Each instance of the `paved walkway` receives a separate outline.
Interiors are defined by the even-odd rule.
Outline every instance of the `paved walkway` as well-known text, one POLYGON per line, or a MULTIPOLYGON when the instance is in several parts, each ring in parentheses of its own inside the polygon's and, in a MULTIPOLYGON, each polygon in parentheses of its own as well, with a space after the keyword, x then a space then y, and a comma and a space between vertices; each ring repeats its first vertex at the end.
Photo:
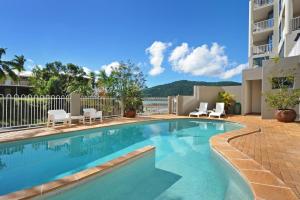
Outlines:
POLYGON ((230 144, 260 163, 265 169, 269 170, 273 173, 290 187, 298 197, 300 200, 300 123, 281 123, 274 120, 262 120, 257 116, 240 116, 238 117, 231 117, 228 119, 248 124, 255 125, 261 127, 261 132, 247 135, 236 138, 230 141, 230 144))

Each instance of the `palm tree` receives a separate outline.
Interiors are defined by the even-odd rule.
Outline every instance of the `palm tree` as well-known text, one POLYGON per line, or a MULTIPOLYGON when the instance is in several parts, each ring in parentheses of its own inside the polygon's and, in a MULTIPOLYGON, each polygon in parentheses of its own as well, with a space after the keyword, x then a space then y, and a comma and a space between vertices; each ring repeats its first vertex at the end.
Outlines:
POLYGON ((13 79, 13 80, 17 80, 18 78, 18 77, 15 71, 20 72, 24 70, 24 65, 26 61, 26 60, 23 55, 19 56, 15 55, 14 59, 10 61, 6 61, 2 60, 2 56, 6 54, 6 49, 4 48, 0 48, 0 80, 5 79, 3 78, 9 77, 13 79))

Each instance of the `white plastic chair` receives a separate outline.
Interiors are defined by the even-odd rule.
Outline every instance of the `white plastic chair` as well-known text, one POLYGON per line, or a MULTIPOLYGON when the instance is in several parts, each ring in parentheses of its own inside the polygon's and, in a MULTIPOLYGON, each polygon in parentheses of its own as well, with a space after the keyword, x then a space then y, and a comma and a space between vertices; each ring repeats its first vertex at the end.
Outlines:
POLYGON ((68 124, 70 127, 71 123, 71 115, 70 113, 66 113, 65 110, 49 110, 48 112, 48 116, 47 127, 52 123, 53 128, 55 125, 55 123, 59 122, 63 122, 64 124, 68 124))
POLYGON ((189 117, 193 116, 191 115, 199 117, 201 115, 207 115, 207 109, 208 103, 206 102, 200 102, 199 108, 197 109, 198 111, 191 112, 189 115, 189 117))
POLYGON ((85 108, 84 110, 83 108, 84 116, 84 117, 88 119, 90 122, 91 125, 93 119, 94 120, 95 120, 99 118, 102 123, 103 120, 102 111, 97 111, 96 109, 92 108, 85 108))
POLYGON ((219 117, 220 119, 221 115, 225 115, 225 111, 224 108, 225 104, 223 103, 216 103, 216 107, 213 112, 212 111, 209 115, 209 117, 213 116, 215 117, 219 117))

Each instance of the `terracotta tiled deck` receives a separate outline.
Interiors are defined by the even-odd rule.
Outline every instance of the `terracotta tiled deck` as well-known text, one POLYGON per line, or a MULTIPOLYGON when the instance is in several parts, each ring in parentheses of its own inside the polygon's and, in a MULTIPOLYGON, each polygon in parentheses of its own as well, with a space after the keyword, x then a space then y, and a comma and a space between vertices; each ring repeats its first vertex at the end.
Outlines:
MULTIPOLYGON (((216 136, 211 139, 211 145, 228 160, 247 178, 256 194, 256 199, 296 199, 294 195, 288 187, 292 188, 295 194, 300 198, 300 123, 283 124, 272 120, 262 120, 256 116, 233 116, 227 118, 226 120, 244 123, 247 127, 240 131, 235 131, 216 136), (262 132, 256 132, 260 128, 262 132), (257 180, 261 180, 258 184, 257 180)), ((155 115, 157 116, 134 118, 136 119, 121 119, 105 120, 103 124, 84 125, 72 125, 72 127, 41 128, 0 134, 0 142, 10 141, 15 140, 54 134, 78 130, 135 122, 147 120, 166 119, 179 118, 173 115, 155 115)))
POLYGON ((248 116, 244 117, 233 117, 231 120, 242 122, 242 123, 255 125, 261 127, 261 132, 242 136, 231 140, 230 144, 239 150, 251 157, 265 168, 273 173, 294 191, 294 192, 300 200, 300 123, 289 123, 287 124, 278 122, 275 120, 262 120, 258 117, 254 116, 248 116))

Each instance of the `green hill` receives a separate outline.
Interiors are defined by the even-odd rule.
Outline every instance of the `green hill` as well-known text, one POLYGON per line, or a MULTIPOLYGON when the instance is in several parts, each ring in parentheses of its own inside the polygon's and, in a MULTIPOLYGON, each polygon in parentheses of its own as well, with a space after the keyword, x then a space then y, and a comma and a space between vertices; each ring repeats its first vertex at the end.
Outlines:
POLYGON ((197 81, 179 80, 181 81, 176 81, 171 83, 155 86, 150 88, 146 88, 143 92, 144 96, 147 97, 163 97, 181 95, 193 95, 193 87, 194 85, 205 86, 234 86, 241 85, 241 83, 230 81, 211 82, 197 81))

